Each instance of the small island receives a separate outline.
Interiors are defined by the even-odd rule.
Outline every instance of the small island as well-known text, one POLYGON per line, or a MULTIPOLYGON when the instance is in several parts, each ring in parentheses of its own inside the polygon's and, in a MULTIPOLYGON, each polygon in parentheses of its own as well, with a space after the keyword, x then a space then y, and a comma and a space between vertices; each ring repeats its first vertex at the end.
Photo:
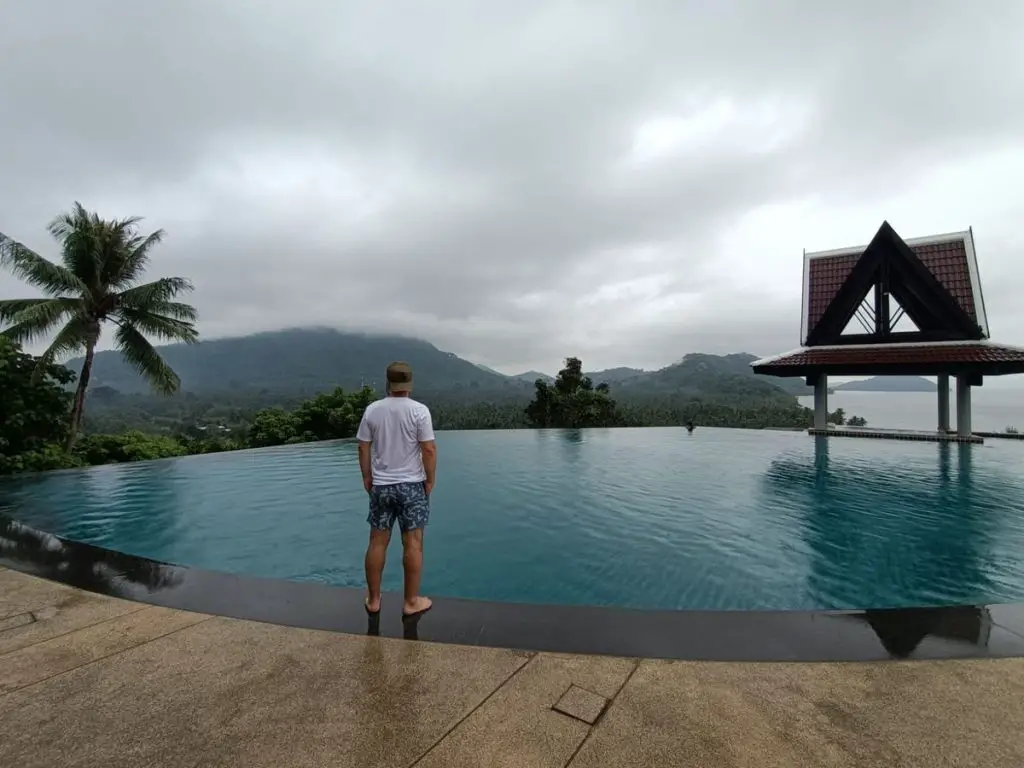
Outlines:
POLYGON ((921 376, 877 376, 868 379, 837 384, 833 387, 836 392, 937 392, 937 384, 921 376))

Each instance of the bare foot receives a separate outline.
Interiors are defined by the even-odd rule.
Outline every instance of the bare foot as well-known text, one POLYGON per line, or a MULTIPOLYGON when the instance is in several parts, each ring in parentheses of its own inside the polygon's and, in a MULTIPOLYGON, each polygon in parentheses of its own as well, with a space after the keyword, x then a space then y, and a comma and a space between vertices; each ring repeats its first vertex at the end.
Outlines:
POLYGON ((408 616, 424 613, 432 607, 432 601, 429 597, 419 596, 410 601, 406 601, 403 606, 403 615, 408 616))
POLYGON ((381 604, 381 599, 379 595, 376 600, 372 600, 368 597, 364 599, 364 604, 367 612, 371 613, 375 613, 379 612, 381 604))

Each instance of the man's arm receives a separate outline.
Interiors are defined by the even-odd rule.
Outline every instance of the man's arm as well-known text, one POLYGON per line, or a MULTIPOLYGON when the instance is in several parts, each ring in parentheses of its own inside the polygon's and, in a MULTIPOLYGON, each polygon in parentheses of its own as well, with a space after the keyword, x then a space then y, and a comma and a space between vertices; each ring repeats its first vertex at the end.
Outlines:
POLYGON ((431 492, 435 484, 437 453, 431 415, 425 406, 418 422, 418 433, 417 438, 420 444, 422 461, 426 478, 425 485, 427 493, 431 492))
POLYGON ((372 472, 371 457, 372 433, 364 413, 357 432, 359 465, 362 476, 364 487, 368 493, 372 488, 372 472))

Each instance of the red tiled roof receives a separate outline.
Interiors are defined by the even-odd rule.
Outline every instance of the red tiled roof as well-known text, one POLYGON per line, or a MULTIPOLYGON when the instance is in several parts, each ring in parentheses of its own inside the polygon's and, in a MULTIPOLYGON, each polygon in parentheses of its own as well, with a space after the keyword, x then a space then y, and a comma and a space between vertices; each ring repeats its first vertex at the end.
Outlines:
MULTIPOLYGON (((974 302, 966 249, 963 239, 959 238, 946 242, 909 245, 912 251, 959 303, 971 319, 977 322, 978 318, 974 302)), ((807 298, 807 333, 813 330, 823 314, 863 253, 815 257, 809 260, 807 298)))
POLYGON ((956 300, 972 320, 978 321, 975 308, 967 255, 963 239, 958 239, 950 242, 926 244, 910 246, 914 253, 956 300))
POLYGON ((845 255, 813 258, 809 261, 809 269, 807 307, 807 332, 814 328, 863 254, 845 255))
POLYGON ((806 348, 771 359, 759 360, 754 368, 797 368, 823 366, 852 366, 959 364, 1013 363, 1024 364, 1024 350, 978 342, 979 343, 922 345, 917 344, 871 345, 853 345, 838 347, 816 347, 806 348))

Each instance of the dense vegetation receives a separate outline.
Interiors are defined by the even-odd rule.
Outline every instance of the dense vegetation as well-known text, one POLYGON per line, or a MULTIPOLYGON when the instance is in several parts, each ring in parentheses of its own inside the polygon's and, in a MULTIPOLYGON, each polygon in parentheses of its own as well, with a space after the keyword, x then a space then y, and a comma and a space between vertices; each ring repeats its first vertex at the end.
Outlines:
POLYGON ((7 338, 0 336, 0 474, 51 469, 64 464, 64 444, 68 433, 72 396, 65 386, 74 380, 74 375, 63 367, 42 361, 22 352, 19 347, 7 338))
POLYGON ((592 380, 583 373, 580 359, 573 357, 566 359, 565 366, 551 384, 539 379, 535 382, 535 397, 524 410, 529 426, 543 428, 554 427, 563 428, 608 427, 621 425, 622 421, 615 402, 611 397, 609 385, 605 383, 594 386, 592 380))
POLYGON ((0 461, 0 474, 23 472, 152 459, 253 447, 349 437, 354 434, 366 405, 376 397, 371 389, 365 388, 354 393, 346 393, 340 389, 318 395, 289 410, 273 407, 239 416, 239 429, 233 429, 222 424, 176 423, 161 431, 134 429, 118 430, 116 434, 88 431, 69 449, 65 443, 75 399, 65 386, 74 380, 74 374, 65 368, 28 355, 7 338, 0 336, 0 461))
MULTIPOLYGON (((142 460, 349 437, 353 436, 365 406, 377 396, 369 386, 350 391, 338 388, 307 398, 263 392, 233 392, 204 395, 184 393, 175 396, 125 395, 101 386, 90 392, 83 435, 69 451, 64 447, 74 397, 67 387, 75 380, 72 372, 29 355, 7 339, 0 340, 0 474, 142 460)), ((811 410, 799 406, 793 398, 777 397, 758 400, 699 398, 659 395, 615 401, 607 384, 594 385, 583 375, 578 359, 570 358, 554 385, 538 381, 533 402, 495 392, 491 399, 472 399, 452 390, 416 395, 431 407, 436 429, 511 429, 535 426, 678 426, 692 420, 701 426, 805 428, 811 425, 811 410)), ((834 423, 843 423, 844 417, 840 410, 831 416, 834 423)))
POLYGON ((0 265, 45 295, 37 298, 0 300, 0 321, 6 326, 1 334, 17 344, 53 335, 52 343, 39 359, 39 376, 47 375, 55 362, 78 351, 84 351, 66 437, 70 450, 80 427, 97 344, 105 322, 115 324, 114 341, 120 359, 157 392, 168 394, 178 391, 180 380, 145 336, 194 344, 199 339, 194 324, 197 312, 189 305, 174 300, 178 294, 192 290, 189 282, 180 277, 164 278, 146 284, 140 283, 153 249, 164 237, 162 229, 145 236, 138 232, 139 219, 105 220, 76 203, 71 212, 57 216, 49 226, 49 233, 60 243, 61 263, 52 262, 0 232, 0 265))
MULTIPOLYGON (((416 397, 431 406, 437 429, 504 429, 528 427, 533 423, 524 411, 536 390, 536 379, 553 387, 555 378, 537 374, 531 382, 486 370, 421 341, 392 337, 377 337, 320 329, 304 329, 261 334, 245 338, 205 341, 191 347, 171 346, 160 348, 184 378, 183 393, 167 398, 137 392, 137 377, 124 378, 127 392, 103 384, 105 380, 98 372, 89 399, 86 428, 89 432, 116 433, 132 430, 173 435, 189 428, 208 434, 237 434, 248 426, 256 412, 266 408, 293 410, 316 393, 340 386, 347 392, 378 385, 386 364, 395 358, 412 362, 416 375, 416 397), (196 359, 209 366, 198 371, 196 359), (237 378, 230 377, 229 366, 237 372, 237 378), (276 360, 272 367, 261 361, 276 360)), ((798 406, 791 393, 807 392, 802 380, 757 378, 750 368, 753 355, 739 354, 722 356, 691 354, 678 363, 653 373, 623 367, 586 374, 595 390, 602 384, 611 385, 618 410, 615 423, 636 426, 676 426, 690 420, 710 426, 802 428, 811 425, 810 412, 798 406)), ((98 353, 96 371, 100 371, 106 353, 98 353)), ((120 365, 114 357, 109 365, 120 365)))
MULTIPOLYGON (((186 393, 170 398, 141 395, 121 395, 98 389, 91 397, 86 419, 86 431, 91 432, 118 433, 133 430, 154 434, 174 434, 191 429, 204 434, 244 431, 255 413, 265 408, 296 409, 303 401, 302 397, 290 394, 225 392, 200 395, 186 393)), ((703 426, 758 428, 806 428, 812 424, 812 413, 791 399, 748 400, 647 395, 615 398, 621 426, 678 426, 692 420, 703 426)), ((521 394, 513 397, 497 393, 482 393, 478 399, 462 399, 452 392, 425 392, 414 395, 430 407, 437 430, 526 428, 532 426, 524 410, 530 401, 521 394)))

